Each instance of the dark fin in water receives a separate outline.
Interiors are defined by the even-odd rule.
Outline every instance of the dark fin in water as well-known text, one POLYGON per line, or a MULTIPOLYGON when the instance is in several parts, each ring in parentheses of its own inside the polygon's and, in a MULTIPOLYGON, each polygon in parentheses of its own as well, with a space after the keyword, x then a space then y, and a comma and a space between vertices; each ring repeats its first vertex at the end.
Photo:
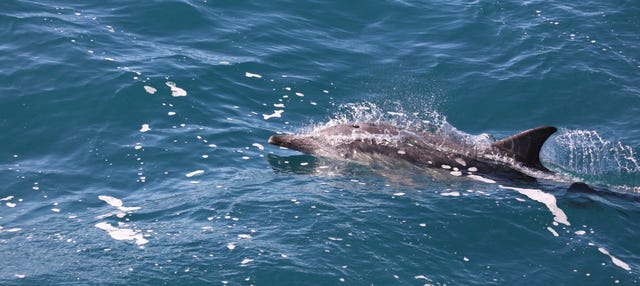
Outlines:
POLYGON ((550 171, 542 165, 539 156, 540 151, 544 143, 551 135, 557 131, 557 128, 550 126, 543 126, 524 131, 515 135, 503 139, 492 144, 492 146, 506 153, 507 155, 512 157, 517 161, 528 167, 532 167, 544 171, 550 171))
POLYGON ((574 182, 576 183, 572 183, 568 189, 568 191, 574 192, 593 193, 597 193, 597 191, 593 188, 584 183, 580 182, 574 182))

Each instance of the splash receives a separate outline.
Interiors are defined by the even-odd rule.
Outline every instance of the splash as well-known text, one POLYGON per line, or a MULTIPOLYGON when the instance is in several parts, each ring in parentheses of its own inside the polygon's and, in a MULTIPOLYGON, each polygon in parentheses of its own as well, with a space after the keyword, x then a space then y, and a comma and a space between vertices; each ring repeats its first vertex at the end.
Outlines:
POLYGON ((355 122, 363 122, 382 123, 394 126, 401 130, 420 133, 424 133, 437 134, 445 136, 459 142, 475 146, 479 149, 487 149, 495 139, 490 135, 485 133, 476 135, 465 133, 457 129, 447 121, 447 117, 435 109, 439 105, 419 105, 420 110, 412 109, 406 109, 401 102, 385 102, 381 105, 371 102, 363 102, 361 103, 349 103, 338 105, 334 114, 327 123, 321 123, 312 125, 310 129, 306 129, 301 133, 311 133, 330 126, 355 122))
POLYGON ((375 103, 369 102, 362 103, 348 103, 339 105, 334 115, 326 125, 332 125, 343 124, 351 122, 364 122, 385 123, 399 127, 401 129, 410 129, 418 131, 443 132, 456 129, 446 122, 446 117, 435 110, 414 111, 410 111, 403 108, 400 102, 384 103, 394 108, 384 108, 375 103))
POLYGON ((611 187, 640 192, 640 167, 638 154, 633 148, 618 141, 613 141, 603 138, 597 131, 589 130, 569 130, 563 129, 551 140, 549 148, 543 149, 543 158, 557 168, 589 183, 603 184, 611 187))

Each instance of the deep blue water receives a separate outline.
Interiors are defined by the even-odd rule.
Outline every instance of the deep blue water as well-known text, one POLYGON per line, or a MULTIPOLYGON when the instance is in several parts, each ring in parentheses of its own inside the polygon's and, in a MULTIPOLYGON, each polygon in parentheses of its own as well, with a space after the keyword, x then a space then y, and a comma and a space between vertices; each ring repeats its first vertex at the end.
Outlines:
POLYGON ((70 285, 75 284, 162 285, 637 285, 640 277, 640 81, 640 2, 636 1, 166 1, 36 1, 10 0, 0 2, 0 265, 1 285, 70 285), (377 120, 412 129, 426 121, 472 135, 487 133, 498 139, 535 126, 552 125, 561 129, 545 144, 541 160, 558 175, 544 178, 489 183, 404 165, 365 165, 319 158, 267 145, 267 137, 278 132, 303 132, 334 121, 377 120))

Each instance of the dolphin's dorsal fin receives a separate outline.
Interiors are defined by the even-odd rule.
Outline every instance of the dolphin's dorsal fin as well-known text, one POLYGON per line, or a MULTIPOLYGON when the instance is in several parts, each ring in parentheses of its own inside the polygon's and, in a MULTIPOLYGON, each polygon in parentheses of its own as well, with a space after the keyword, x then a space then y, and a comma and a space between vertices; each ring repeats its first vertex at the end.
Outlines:
POLYGON ((550 126, 543 126, 524 131, 512 136, 503 139, 493 143, 492 146, 500 150, 524 165, 528 167, 532 167, 544 171, 550 171, 542 165, 539 156, 540 151, 544 143, 553 133, 557 131, 557 128, 550 126))

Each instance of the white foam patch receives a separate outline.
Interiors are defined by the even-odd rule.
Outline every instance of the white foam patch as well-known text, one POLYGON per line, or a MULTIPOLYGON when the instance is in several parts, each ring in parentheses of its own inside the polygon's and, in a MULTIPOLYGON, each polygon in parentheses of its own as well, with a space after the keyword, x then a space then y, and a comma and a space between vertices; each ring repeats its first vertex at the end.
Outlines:
POLYGON ((0 201, 8 201, 14 198, 14 196, 8 196, 4 198, 1 198, 0 201))
POLYGON ((274 113, 269 115, 265 114, 263 114, 264 121, 265 120, 267 120, 271 118, 277 118, 281 117, 281 116, 284 111, 285 110, 274 110, 274 113))
POLYGON ((100 219, 111 216, 115 214, 116 216, 121 218, 125 216, 126 214, 127 213, 141 209, 141 207, 127 207, 123 206, 123 202, 119 199, 111 196, 103 195, 99 195, 98 198, 111 206, 115 207, 120 211, 118 212, 113 212, 98 216, 97 218, 100 219))
POLYGON ((552 233, 553 236, 558 237, 559 235, 553 228, 549 226, 548 228, 547 226, 547 230, 552 233))
POLYGON ((245 265, 254 261, 253 259, 246 258, 242 260, 240 264, 243 265, 245 265))
POLYGON ((144 238, 142 234, 135 231, 131 229, 125 228, 121 228, 115 227, 110 224, 106 222, 100 222, 95 225, 95 227, 105 231, 115 240, 132 240, 138 245, 143 245, 149 242, 144 238))
POLYGON ((190 172, 186 174, 185 175, 185 176, 190 178, 191 177, 192 177, 204 174, 206 172, 203 170, 197 170, 195 171, 190 172))
POLYGON ((120 206, 122 207, 118 207, 118 209, 124 212, 130 212, 135 211, 141 209, 141 207, 130 207, 120 206))
POLYGON ((234 250, 236 247, 237 246, 233 243, 229 243, 228 242, 227 247, 229 250, 234 250))
POLYGON ((119 207, 123 206, 123 201, 117 198, 105 195, 99 195, 98 198, 103 201, 104 201, 108 204, 114 207, 119 207))
POLYGON ((448 196, 459 197, 460 195, 460 193, 456 191, 452 191, 454 192, 444 192, 439 194, 443 196, 448 196))
POLYGON ((263 77, 259 74, 251 73, 249 72, 245 72, 245 76, 248 78, 261 78, 263 77))
POLYGON ((521 194, 526 196, 530 199, 545 204, 554 216, 554 221, 570 226, 566 213, 557 206, 555 196, 549 194, 537 189, 529 189, 512 187, 508 187, 501 185, 498 186, 503 189, 515 190, 521 194))
POLYGON ((145 85, 144 88, 147 93, 151 94, 155 94, 157 91, 157 89, 153 87, 145 85))
POLYGON ((578 235, 582 235, 586 234, 586 231, 582 230, 575 231, 575 234, 578 235))
POLYGON ((238 239, 251 239, 252 237, 251 235, 247 234, 240 234, 236 237, 238 237, 238 239))
POLYGON ((285 108, 285 105, 283 104, 273 104, 274 107, 279 108, 285 108))
POLYGON ((141 129, 138 131, 145 133, 143 132, 147 132, 151 130, 150 126, 148 125, 150 124, 142 124, 141 129))
POLYGON ((397 192, 399 193, 395 193, 392 195, 397 196, 403 196, 406 194, 402 192, 397 192))
POLYGON ((164 83, 171 88, 173 98, 174 97, 179 97, 186 96, 187 94, 186 90, 183 89, 179 87, 173 82, 168 81, 168 82, 164 83))
POLYGON ((264 150, 264 146, 258 143, 254 143, 251 145, 259 149, 260 150, 264 150))
POLYGON ((172 116, 176 115, 176 112, 172 111, 170 111, 166 114, 168 114, 168 116, 172 116))
POLYGON ((605 249, 601 247, 597 250, 604 254, 610 257, 610 258, 615 265, 627 271, 630 271, 631 269, 629 265, 612 255, 605 249))
POLYGON ((304 94, 300 92, 296 92, 295 94, 300 97, 304 97, 304 94))
POLYGON ((474 180, 490 184, 495 184, 496 182, 496 181, 477 175, 468 175, 468 177, 474 180))
MULTIPOLYGON (((423 275, 417 275, 413 277, 415 278, 414 279, 422 280, 431 281, 433 281, 427 277, 423 275)), ((431 285, 429 284, 424 284, 427 285, 431 285)))

